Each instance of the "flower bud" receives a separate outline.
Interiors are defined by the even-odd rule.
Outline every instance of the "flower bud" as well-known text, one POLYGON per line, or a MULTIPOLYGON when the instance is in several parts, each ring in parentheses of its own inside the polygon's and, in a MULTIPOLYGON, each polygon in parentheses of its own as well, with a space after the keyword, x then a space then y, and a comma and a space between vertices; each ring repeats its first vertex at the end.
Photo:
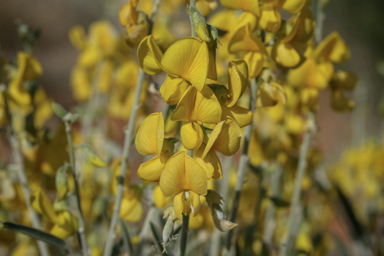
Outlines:
POLYGON ((189 6, 190 17, 192 22, 193 27, 198 36, 204 41, 209 42, 211 41, 210 35, 205 20, 204 16, 201 13, 197 8, 193 6, 189 6))
POLYGON ((174 224, 172 219, 173 218, 169 216, 163 230, 162 236, 163 240, 163 244, 166 245, 172 236, 174 229, 174 224))
POLYGON ((65 197, 68 191, 68 186, 67 167, 67 163, 59 168, 56 174, 56 181, 57 197, 57 201, 62 201, 65 197))

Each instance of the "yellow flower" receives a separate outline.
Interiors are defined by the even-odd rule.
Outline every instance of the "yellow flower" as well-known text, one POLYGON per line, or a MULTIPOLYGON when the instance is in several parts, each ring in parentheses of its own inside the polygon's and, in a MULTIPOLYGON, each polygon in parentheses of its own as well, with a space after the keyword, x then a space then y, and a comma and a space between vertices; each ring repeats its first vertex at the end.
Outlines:
POLYGON ((308 39, 312 36, 315 26, 315 22, 312 14, 309 9, 305 9, 296 16, 293 20, 291 25, 287 23, 284 25, 285 30, 288 30, 283 38, 278 40, 272 49, 272 57, 275 61, 277 63, 285 67, 291 68, 296 67, 302 63, 305 59, 304 54, 307 47, 306 43, 308 39))
POLYGON ((171 121, 184 121, 182 125, 180 133, 183 144, 187 149, 195 149, 199 148, 204 138, 202 129, 197 122, 200 122, 210 124, 215 124, 220 122, 222 112, 220 104, 214 93, 208 86, 204 86, 200 92, 194 87, 189 87, 185 93, 184 93, 179 102, 171 117, 171 121))
POLYGON ((247 24, 237 30, 233 36, 229 44, 228 48, 229 52, 234 54, 237 53, 246 52, 243 59, 247 62, 248 66, 248 74, 250 78, 254 78, 258 76, 261 72, 264 64, 264 59, 268 58, 268 54, 264 45, 258 37, 252 33, 250 24, 247 24))
POLYGON ((207 44, 203 41, 194 37, 185 38, 177 41, 171 45, 163 55, 161 51, 155 42, 153 36, 147 36, 140 44, 138 50, 138 58, 140 67, 148 74, 156 74, 163 70, 168 74, 163 84, 160 89, 160 92, 163 98, 168 104, 173 105, 177 103, 182 95, 190 84, 197 88, 200 92, 203 89, 207 76, 210 77, 213 72, 208 72, 209 66, 209 54, 207 44))
POLYGON ((17 57, 17 70, 15 74, 11 74, 11 81, 8 89, 8 93, 11 99, 18 105, 29 105, 31 102, 31 97, 28 91, 23 85, 24 82, 34 81, 40 78, 43 71, 41 66, 38 60, 31 55, 27 53, 23 52, 18 52, 17 57))
POLYGON ((334 63, 341 64, 347 61, 350 57, 350 50, 348 46, 345 42, 336 31, 335 31, 328 36, 318 45, 313 54, 313 58, 317 60, 322 62, 329 61, 334 63))
POLYGON ((50 220, 54 225, 51 230, 50 233, 62 239, 65 239, 73 235, 77 232, 78 225, 77 220, 69 211, 64 211, 56 212, 48 198, 42 190, 43 189, 39 188, 34 190, 31 194, 30 199, 31 205, 34 210, 40 214, 41 214, 50 220))
POLYGON ((166 198, 161 190, 159 185, 157 185, 153 190, 153 198, 155 206, 160 209, 164 209, 171 201, 171 198, 166 198))
POLYGON ((160 179, 160 187, 165 197, 170 197, 175 196, 173 201, 174 203, 174 207, 177 218, 182 219, 182 213, 187 216, 192 212, 193 216, 195 216, 199 213, 200 205, 200 195, 207 195, 207 188, 208 184, 206 174, 203 168, 193 159, 184 152, 180 152, 172 156, 169 160, 168 160, 160 179))
POLYGON ((164 138, 164 122, 163 115, 161 112, 153 113, 146 118, 141 125, 138 131, 135 141, 136 148, 139 153, 143 155, 148 155, 155 154, 157 155, 145 163, 141 164, 137 172, 138 175, 141 179, 154 182, 158 182, 160 178, 161 174, 168 159, 173 155, 174 151, 174 144, 177 140, 173 138, 164 138))

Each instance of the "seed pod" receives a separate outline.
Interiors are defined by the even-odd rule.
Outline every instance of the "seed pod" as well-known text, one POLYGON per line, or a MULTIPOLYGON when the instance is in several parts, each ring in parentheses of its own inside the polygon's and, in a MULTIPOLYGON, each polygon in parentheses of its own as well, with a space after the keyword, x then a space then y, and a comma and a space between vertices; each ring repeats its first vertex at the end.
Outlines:
POLYGON ((230 230, 234 228, 239 225, 237 223, 233 223, 227 220, 226 221, 226 217, 222 209, 219 204, 215 204, 214 202, 211 207, 211 214, 213 218, 214 223, 217 229, 218 229, 223 232, 229 231, 230 230))
POLYGON ((60 201, 64 199, 68 191, 68 186, 67 167, 67 163, 59 168, 56 174, 56 181, 57 197, 57 201, 60 201))
POLYGON ((167 221, 164 227, 162 235, 163 240, 163 244, 166 245, 172 236, 174 229, 174 224, 171 217, 168 217, 167 221))

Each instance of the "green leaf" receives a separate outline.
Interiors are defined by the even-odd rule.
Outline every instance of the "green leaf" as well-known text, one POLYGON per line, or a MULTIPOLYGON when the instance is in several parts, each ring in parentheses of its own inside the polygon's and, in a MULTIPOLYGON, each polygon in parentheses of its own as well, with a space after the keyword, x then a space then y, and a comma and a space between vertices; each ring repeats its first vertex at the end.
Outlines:
POLYGON ((77 113, 73 113, 75 114, 72 114, 70 118, 70 122, 73 123, 77 121, 80 117, 81 116, 77 113))
POLYGON ((161 252, 162 252, 164 248, 163 249, 162 240, 162 236, 161 234, 156 227, 151 221, 150 224, 151 230, 152 232, 157 246, 160 251, 161 252))
POLYGON ((9 222, 5 222, 1 224, 3 224, 3 228, 5 228, 11 230, 15 232, 21 233, 36 239, 50 244, 59 247, 66 248, 67 246, 64 240, 61 239, 46 232, 39 230, 26 226, 13 223, 9 222))
POLYGON ((274 196, 268 198, 273 202, 273 204, 277 207, 286 207, 290 205, 290 203, 283 200, 283 199, 276 197, 272 197, 274 196))
POLYGON ((57 103, 53 102, 52 104, 52 108, 54 112, 58 117, 63 118, 64 118, 64 117, 67 113, 67 112, 62 106, 57 103))
POLYGON ((76 148, 80 148, 86 156, 89 161, 94 165, 97 167, 104 167, 108 165, 96 154, 96 153, 92 148, 91 146, 87 145, 77 145, 76 148))

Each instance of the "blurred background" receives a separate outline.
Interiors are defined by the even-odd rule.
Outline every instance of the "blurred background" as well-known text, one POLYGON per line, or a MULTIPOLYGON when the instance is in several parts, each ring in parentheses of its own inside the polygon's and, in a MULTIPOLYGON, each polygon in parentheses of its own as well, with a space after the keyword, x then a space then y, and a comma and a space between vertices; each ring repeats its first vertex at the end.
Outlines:
MULTIPOLYGON (((351 49, 352 59, 340 68, 358 74, 359 80, 358 86, 352 96, 356 103, 355 111, 348 113, 336 113, 330 109, 329 98, 329 91, 322 91, 320 108, 318 116, 319 130, 316 140, 317 145, 321 148, 328 161, 336 160, 344 147, 352 145, 357 145, 366 137, 378 138, 384 129, 383 121, 384 81, 384 35, 382 27, 384 16, 382 12, 384 8, 384 2, 380 0, 363 1, 353 0, 330 0, 324 10, 326 17, 324 23, 324 37, 336 29, 349 45, 351 49), (380 114, 380 103, 382 109, 380 114)), ((53 99, 65 107, 73 106, 75 102, 70 91, 70 72, 76 61, 78 53, 68 40, 68 30, 75 25, 81 25, 87 30, 90 24, 94 21, 102 19, 109 19, 119 31, 123 31, 118 20, 118 12, 126 1, 119 0, 115 1, 97 0, 80 1, 74 0, 37 0, 33 1, 17 0, 5 0, 0 2, 0 49, 5 57, 9 59, 16 55, 17 51, 22 50, 22 45, 17 36, 15 20, 20 19, 32 27, 42 29, 42 35, 34 47, 33 53, 42 64, 44 69, 44 74, 41 80, 44 88, 53 99)))

